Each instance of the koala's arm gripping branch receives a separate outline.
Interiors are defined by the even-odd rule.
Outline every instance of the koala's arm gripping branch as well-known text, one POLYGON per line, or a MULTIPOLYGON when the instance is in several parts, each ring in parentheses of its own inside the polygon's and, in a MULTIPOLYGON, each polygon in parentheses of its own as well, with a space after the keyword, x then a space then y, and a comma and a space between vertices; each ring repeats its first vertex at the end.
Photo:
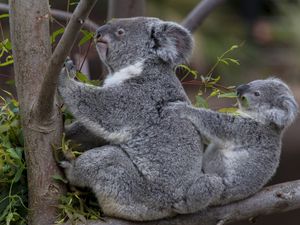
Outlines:
POLYGON ((193 32, 197 29, 196 28, 200 26, 204 20, 210 13, 212 11, 218 6, 226 0, 202 0, 188 15, 183 21, 181 24, 186 28, 192 32, 193 32))
POLYGON ((64 62, 74 44, 76 40, 76 36, 79 34, 80 30, 93 7, 98 0, 81 0, 75 10, 67 26, 63 35, 54 51, 48 64, 47 70, 46 70, 40 92, 35 105, 34 112, 36 114, 40 121, 49 120, 52 115, 54 104, 55 95, 58 81, 58 76, 64 62))
MULTIPOLYGON (((105 221, 90 221, 86 224, 93 225, 179 225, 183 224, 188 225, 208 225, 225 224, 242 220, 254 218, 261 215, 266 215, 300 209, 300 180, 288 182, 264 188, 264 189, 253 196, 247 199, 237 202, 222 206, 210 208, 205 211, 193 214, 183 215, 179 215, 173 218, 162 220, 146 222, 132 222, 110 218, 106 218, 105 221)), ((69 225, 70 223, 64 224, 69 225)))

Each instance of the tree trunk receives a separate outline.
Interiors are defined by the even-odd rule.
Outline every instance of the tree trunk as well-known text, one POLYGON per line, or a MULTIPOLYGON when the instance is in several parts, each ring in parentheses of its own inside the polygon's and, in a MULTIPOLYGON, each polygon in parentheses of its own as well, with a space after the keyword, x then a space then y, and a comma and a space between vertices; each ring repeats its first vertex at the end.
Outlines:
POLYGON ((58 204, 58 197, 64 193, 64 188, 53 180, 51 176, 61 173, 55 162, 52 152, 53 148, 61 145, 62 127, 62 119, 57 98, 55 101, 54 108, 50 117, 40 122, 32 113, 32 109, 38 95, 51 54, 49 23, 49 9, 48 0, 10 0, 10 28, 13 50, 15 78, 18 98, 20 103, 21 115, 21 119, 25 142, 25 154, 27 166, 29 198, 29 224, 34 225, 46 225, 53 224, 57 215, 55 206, 58 204))

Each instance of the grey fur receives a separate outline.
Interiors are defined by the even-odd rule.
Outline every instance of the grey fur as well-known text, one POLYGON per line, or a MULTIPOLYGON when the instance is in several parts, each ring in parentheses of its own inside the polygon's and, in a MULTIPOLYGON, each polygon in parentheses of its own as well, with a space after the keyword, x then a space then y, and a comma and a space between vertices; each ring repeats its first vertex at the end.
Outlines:
POLYGON ((245 198, 253 194, 263 187, 270 179, 274 174, 278 166, 281 152, 281 142, 283 130, 294 121, 298 111, 298 106, 288 86, 278 79, 271 78, 264 80, 256 80, 246 85, 238 87, 238 99, 241 116, 236 116, 228 114, 220 113, 204 109, 197 109, 184 103, 172 104, 171 111, 176 111, 183 118, 189 119, 203 136, 211 142, 205 152, 203 160, 203 169, 206 174, 217 174, 222 177, 225 188, 221 198, 212 204, 224 204, 245 198))
POLYGON ((109 144, 86 151, 73 162, 62 162, 67 177, 71 184, 83 187, 90 187, 96 195, 101 207, 106 215, 141 221, 158 219, 175 215, 179 213, 191 213, 204 208, 209 204, 219 198, 223 190, 222 180, 217 176, 202 173, 202 167, 203 147, 201 138, 191 122, 185 119, 180 119, 177 114, 166 109, 169 102, 182 102, 191 105, 179 81, 174 74, 174 66, 184 61, 190 54, 192 47, 192 39, 190 33, 180 25, 170 22, 165 22, 158 19, 141 17, 129 19, 115 19, 97 30, 97 48, 101 59, 107 66, 110 72, 102 88, 83 84, 69 78, 66 74, 67 70, 72 70, 71 61, 67 62, 67 67, 62 70, 59 81, 59 92, 68 108, 78 121, 79 126, 75 125, 69 132, 78 133, 78 127, 83 126, 97 138, 106 140, 109 144))

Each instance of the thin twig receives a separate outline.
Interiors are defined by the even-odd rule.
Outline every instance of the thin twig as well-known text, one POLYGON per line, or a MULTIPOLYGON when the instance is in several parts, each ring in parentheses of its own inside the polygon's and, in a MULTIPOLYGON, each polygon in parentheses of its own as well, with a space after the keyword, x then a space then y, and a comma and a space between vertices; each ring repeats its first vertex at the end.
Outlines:
POLYGON ((87 57, 91 46, 93 42, 93 41, 91 38, 89 41, 88 47, 86 51, 82 62, 79 69, 79 72, 81 72, 81 70, 87 57))
POLYGON ((33 110, 39 119, 39 121, 48 121, 52 116, 52 112, 54 105, 54 101, 57 85, 58 76, 64 61, 69 54, 84 23, 90 12, 95 4, 97 0, 81 0, 77 6, 63 34, 52 55, 47 68, 37 101, 33 110))
MULTIPOLYGON (((51 15, 57 19, 62 20, 66 20, 66 21, 70 19, 72 15, 72 13, 69 13, 65 11, 56 9, 51 9, 50 11, 51 15)), ((88 19, 87 19, 83 25, 84 28, 91 31, 95 31, 99 26, 99 25, 92 21, 88 19)), ((8 12, 9 8, 8 4, 2 3, 0 3, 0 11, 8 12)))

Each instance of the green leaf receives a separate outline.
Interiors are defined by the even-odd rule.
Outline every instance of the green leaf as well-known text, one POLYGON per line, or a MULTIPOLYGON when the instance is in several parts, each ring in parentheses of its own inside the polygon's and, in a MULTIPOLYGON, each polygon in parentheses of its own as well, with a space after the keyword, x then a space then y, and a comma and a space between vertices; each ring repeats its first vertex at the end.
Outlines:
POLYGON ((209 97, 213 97, 219 95, 220 94, 220 90, 218 89, 214 89, 209 96, 209 97))
POLYGON ((238 109, 239 108, 228 107, 230 108, 222 108, 218 110, 219 112, 224 113, 236 113, 238 109))
POLYGON ((6 217, 10 209, 10 204, 8 204, 6 208, 5 207, 5 211, 4 209, 2 213, 0 216, 0 222, 4 221, 4 220, 6 217))
POLYGON ((57 36, 63 34, 65 30, 65 28, 61 28, 53 32, 51 36, 50 37, 50 41, 52 45, 56 40, 57 36))
POLYGON ((198 96, 197 94, 196 99, 195 107, 202 108, 207 108, 209 107, 207 102, 204 98, 199 95, 198 96))
POLYGON ((219 59, 219 61, 226 65, 230 65, 229 64, 225 59, 219 59))
POLYGON ((23 150, 24 152, 23 148, 19 147, 17 147, 16 146, 15 151, 18 155, 20 159, 21 159, 23 155, 23 150))
POLYGON ((84 30, 79 30, 83 33, 84 37, 80 40, 79 45, 80 46, 81 46, 94 37, 94 33, 92 32, 91 32, 84 30))
POLYGON ((76 78, 80 81, 84 83, 88 83, 89 81, 89 80, 86 75, 80 72, 77 72, 76 74, 76 78))
POLYGON ((7 18, 9 17, 9 14, 1 14, 0 17, 0 19, 7 18))
POLYGON ((88 84, 96 86, 100 84, 102 82, 99 80, 91 80, 87 77, 88 76, 84 74, 78 71, 77 70, 76 77, 77 79, 82 82, 88 84))
POLYGON ((226 93, 220 94, 219 93, 218 98, 237 98, 236 92, 230 92, 226 93))
POLYGON ((9 152, 10 157, 16 159, 20 160, 21 159, 19 155, 15 150, 16 149, 11 148, 9 149, 7 149, 8 154, 9 152))
POLYGON ((233 45, 232 47, 231 45, 230 51, 234 50, 235 49, 239 48, 239 46, 237 45, 233 45))
POLYGON ((12 49, 12 45, 10 40, 9 39, 5 39, 1 44, 3 44, 1 45, 7 49, 5 50, 11 50, 12 49))
POLYGON ((228 59, 228 60, 237 65, 240 65, 239 61, 235 59, 229 58, 228 59))
POLYGON ((79 0, 72 0, 69 5, 71 6, 76 5, 80 4, 79 3, 79 0))
POLYGON ((14 183, 17 183, 20 179, 24 170, 24 168, 22 165, 17 171, 15 174, 14 179, 13 178, 14 183))
POLYGON ((11 212, 7 214, 9 215, 6 216, 6 225, 10 225, 10 223, 12 220, 14 216, 14 213, 11 212))
POLYGON ((14 59, 13 61, 12 56, 8 56, 6 59, 6 62, 0 63, 0 67, 2 67, 10 65, 14 63, 14 59))
POLYGON ((8 131, 10 127, 9 126, 8 124, 3 124, 5 125, 0 125, 0 134, 8 131))

